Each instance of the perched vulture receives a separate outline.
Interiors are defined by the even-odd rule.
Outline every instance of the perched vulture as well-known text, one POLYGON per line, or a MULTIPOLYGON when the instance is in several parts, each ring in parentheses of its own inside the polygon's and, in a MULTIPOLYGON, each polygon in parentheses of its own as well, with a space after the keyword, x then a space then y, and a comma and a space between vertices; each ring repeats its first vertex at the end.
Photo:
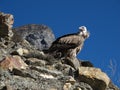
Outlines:
POLYGON ((80 28, 79 26, 79 32, 78 33, 68 34, 60 37, 54 41, 49 49, 50 53, 53 54, 54 54, 54 56, 58 57, 72 58, 76 58, 76 56, 78 53, 79 52, 80 52, 83 46, 85 39, 87 39, 89 36, 89 32, 88 32, 86 27, 85 26, 81 26, 80 28), (59 53, 59 56, 58 55, 59 53))

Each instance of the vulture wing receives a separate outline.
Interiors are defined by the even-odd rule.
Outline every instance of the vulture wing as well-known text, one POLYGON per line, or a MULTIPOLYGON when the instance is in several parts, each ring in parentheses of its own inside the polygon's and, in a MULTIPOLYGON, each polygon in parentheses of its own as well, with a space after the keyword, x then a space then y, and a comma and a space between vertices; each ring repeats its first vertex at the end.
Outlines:
POLYGON ((50 48, 51 50, 62 49, 71 49, 76 47, 83 43, 84 39, 83 37, 75 33, 76 34, 71 34, 65 35, 59 38, 55 41, 53 42, 51 47, 50 48))

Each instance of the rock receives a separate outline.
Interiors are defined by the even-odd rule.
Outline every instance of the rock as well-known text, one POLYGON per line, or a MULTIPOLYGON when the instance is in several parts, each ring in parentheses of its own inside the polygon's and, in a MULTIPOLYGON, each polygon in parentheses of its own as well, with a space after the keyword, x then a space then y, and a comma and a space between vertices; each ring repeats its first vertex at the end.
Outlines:
POLYGON ((0 67, 0 90, 9 90, 7 88, 9 84, 9 80, 13 79, 12 78, 12 77, 8 71, 0 67), (7 89, 2 89, 5 88, 7 89))
POLYGON ((63 62, 64 63, 71 66, 72 67, 77 70, 80 66, 80 61, 76 58, 73 59, 73 58, 69 59, 64 59, 63 62))
POLYGON ((0 13, 0 38, 4 38, 9 40, 9 38, 10 40, 13 35, 12 28, 12 24, 13 26, 14 20, 13 15, 9 14, 5 14, 1 12, 0 13))
POLYGON ((70 90, 71 86, 71 83, 65 83, 64 87, 63 85, 63 90, 70 90))
POLYGON ((22 48, 18 48, 17 50, 12 52, 13 56, 14 54, 17 55, 23 56, 25 54, 29 54, 29 51, 26 49, 22 48))
MULTIPOLYGON (((54 40, 54 36, 50 28, 44 25, 37 25, 35 24, 27 25, 20 27, 14 29, 14 34, 13 38, 12 35, 13 34, 9 35, 10 34, 9 30, 12 31, 12 28, 13 20, 11 20, 12 16, 2 13, 0 13, 0 24, 0 90, 119 90, 110 80, 106 74, 101 71, 101 70, 94 67, 93 66, 91 62, 87 61, 79 61, 76 57, 76 59, 67 58, 67 59, 56 58, 52 55, 51 55, 45 50, 43 49, 48 49, 51 44, 54 40), (5 19, 6 15, 8 17, 5 19), (4 23, 2 22, 6 20, 4 23), (7 37, 8 39, 5 38, 7 37)), ((57 55, 56 52, 55 55, 57 55)))
POLYGON ((108 76, 103 72, 99 69, 91 67, 80 67, 78 71, 79 72, 79 76, 78 77, 80 82, 84 82, 89 84, 94 90, 105 90, 108 86, 110 82, 110 80, 108 76))
POLYGON ((89 61, 81 61, 81 66, 86 67, 94 67, 94 65, 89 61))
POLYGON ((74 73, 75 69, 69 65, 65 64, 57 63, 58 64, 54 65, 57 70, 62 72, 66 77, 66 75, 73 76, 74 76, 74 73))
POLYGON ((2 67, 4 69, 8 69, 12 71, 14 68, 19 69, 26 69, 28 65, 25 63, 24 62, 21 58, 22 57, 16 56, 11 57, 13 56, 7 56, 5 59, 0 62, 0 67, 2 67))
POLYGON ((82 89, 78 87, 73 90, 82 90, 82 89))
MULTIPOLYGON (((77 86, 78 90, 80 89, 80 90, 94 90, 94 89, 92 89, 92 87, 88 84, 84 82, 80 82, 79 85, 77 86)), ((95 89, 96 90, 96 89, 95 89)))
MULTIPOLYGON (((16 55, 14 55, 13 58, 14 59, 18 62, 15 63, 19 62, 17 63, 19 64, 20 62, 20 68, 19 66, 18 64, 18 67, 19 68, 15 67, 14 68, 19 69, 25 69, 29 66, 21 59, 22 58, 16 55)), ((13 64, 15 65, 14 62, 13 64)))
POLYGON ((23 54, 23 50, 24 49, 20 48, 16 50, 16 53, 19 53, 17 54, 22 56, 23 54))
POLYGON ((10 85, 6 85, 6 86, 1 89, 3 90, 13 90, 13 89, 10 85))
POLYGON ((66 79, 66 83, 71 83, 73 86, 76 82, 76 81, 71 75, 67 81, 66 79))
MULTIPOLYGON (((63 87, 63 90, 93 90, 91 86, 89 84, 82 82, 77 83, 76 81, 73 85, 71 82, 66 82, 63 87)), ((67 80, 66 79, 66 81, 67 81, 67 80)), ((96 90, 96 89, 95 88, 95 90, 96 90)))
POLYGON ((49 48, 51 45, 51 44, 55 39, 54 35, 49 27, 48 27, 44 25, 30 24, 28 25, 23 26, 15 28, 14 29, 15 35, 14 36, 14 40, 15 42, 20 41, 25 39, 26 40, 37 49, 41 50, 45 50, 49 48))
POLYGON ((106 90, 120 90, 119 88, 112 83, 112 82, 111 80, 106 90))
POLYGON ((50 76, 51 78, 51 76, 55 78, 57 78, 57 76, 60 77, 64 76, 63 75, 63 73, 59 71, 55 70, 51 69, 53 70, 48 69, 44 67, 35 66, 31 66, 30 69, 40 72, 40 75, 44 76, 42 75, 50 76))
POLYGON ((2 61, 5 57, 7 53, 7 51, 5 49, 1 48, 0 49, 0 61, 2 61))
POLYGON ((36 58, 30 58, 25 61, 28 65, 43 66, 43 68, 46 64, 46 61, 45 60, 41 60, 36 58))

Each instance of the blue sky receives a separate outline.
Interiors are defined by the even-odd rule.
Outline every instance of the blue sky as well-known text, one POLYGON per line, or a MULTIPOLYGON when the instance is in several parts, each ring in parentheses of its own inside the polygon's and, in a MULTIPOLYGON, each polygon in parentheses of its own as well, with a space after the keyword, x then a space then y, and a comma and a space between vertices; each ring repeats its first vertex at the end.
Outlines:
POLYGON ((114 82, 116 84, 120 87, 120 81, 118 85, 118 81, 120 78, 120 64, 119 66, 120 60, 120 10, 120 0, 69 0, 1 0, 0 3, 0 11, 13 14, 15 19, 14 27, 21 26, 27 24, 44 24, 50 27, 53 31, 56 37, 56 38, 60 36, 65 34, 77 32, 78 31, 78 27, 84 25, 87 27, 90 32, 90 38, 85 41, 85 44, 81 52, 78 56, 78 58, 91 61, 94 65, 96 67, 100 68, 105 72, 107 72, 114 82), (111 59, 112 61, 114 65, 113 65, 116 71, 114 75, 112 75, 113 71, 109 68, 110 62, 111 59))

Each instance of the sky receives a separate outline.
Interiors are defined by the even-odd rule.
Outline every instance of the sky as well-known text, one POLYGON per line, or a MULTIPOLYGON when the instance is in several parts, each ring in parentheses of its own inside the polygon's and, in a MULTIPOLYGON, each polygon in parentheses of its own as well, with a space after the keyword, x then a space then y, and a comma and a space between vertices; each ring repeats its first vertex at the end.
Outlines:
POLYGON ((42 24, 46 25, 51 28, 56 38, 57 38, 63 35, 78 32, 78 27, 83 25, 86 26, 90 33, 90 37, 86 40, 84 46, 82 50, 77 57, 82 60, 88 61, 88 60, 93 63, 95 67, 99 68, 103 71, 107 73, 108 75, 116 85, 120 87, 120 64, 119 66, 120 60, 120 0, 0 0, 0 11, 4 12, 5 13, 10 13, 14 15, 14 17, 15 21, 13 26, 16 27, 28 24, 42 24))

